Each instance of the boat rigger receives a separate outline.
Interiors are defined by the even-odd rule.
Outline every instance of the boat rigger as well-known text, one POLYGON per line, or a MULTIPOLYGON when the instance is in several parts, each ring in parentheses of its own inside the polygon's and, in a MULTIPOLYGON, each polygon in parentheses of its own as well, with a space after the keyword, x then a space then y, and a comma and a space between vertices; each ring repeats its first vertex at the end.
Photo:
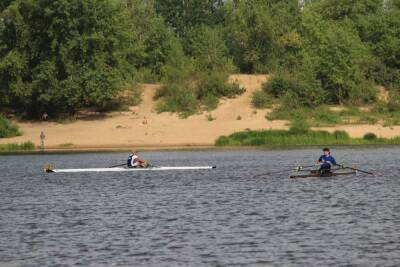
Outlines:
POLYGON ((68 173, 91 172, 130 172, 153 171, 168 171, 175 170, 179 171, 190 170, 207 170, 216 169, 216 166, 166 166, 162 167, 151 167, 143 168, 137 167, 139 168, 125 168, 121 167, 109 168, 88 168, 66 169, 54 169, 50 167, 44 169, 45 172, 50 173, 68 173))

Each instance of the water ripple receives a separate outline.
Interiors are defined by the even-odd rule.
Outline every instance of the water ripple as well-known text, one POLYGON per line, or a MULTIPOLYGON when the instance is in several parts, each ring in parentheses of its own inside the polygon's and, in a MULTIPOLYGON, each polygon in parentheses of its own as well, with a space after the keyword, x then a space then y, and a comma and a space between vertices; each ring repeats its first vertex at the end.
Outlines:
POLYGON ((20 156, 1 156, 0 172, 0 266, 244 266, 339 266, 343 265, 378 266, 400 266, 400 183, 397 175, 400 153, 397 148, 376 148, 372 150, 343 149, 334 154, 344 162, 351 162, 374 169, 379 175, 371 176, 340 177, 325 179, 289 179, 287 174, 254 177, 256 174, 279 170, 287 167, 301 157, 306 165, 318 156, 318 151, 310 150, 282 151, 198 152, 155 152, 143 154, 158 165, 218 165, 217 170, 209 171, 131 173, 44 174, 40 172, 42 166, 50 162, 60 167, 94 167, 112 165, 124 158, 124 154, 95 154, 20 156))

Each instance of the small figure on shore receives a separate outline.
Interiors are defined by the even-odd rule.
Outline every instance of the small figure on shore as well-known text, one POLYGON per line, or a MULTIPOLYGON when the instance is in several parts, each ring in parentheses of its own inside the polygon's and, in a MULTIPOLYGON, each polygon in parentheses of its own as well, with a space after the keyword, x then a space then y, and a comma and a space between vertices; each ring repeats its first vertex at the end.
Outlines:
POLYGON ((333 165, 337 165, 335 158, 332 155, 331 157, 330 149, 328 148, 324 148, 323 151, 323 155, 318 159, 318 163, 321 164, 320 168, 319 170, 321 174, 326 174, 331 172, 331 168, 333 165))
POLYGON ((42 119, 43 121, 47 121, 49 116, 48 116, 47 112, 44 112, 42 115, 42 119))
POLYGON ((44 149, 44 142, 46 137, 43 131, 41 131, 40 138, 41 143, 40 141, 41 146, 40 144, 40 146, 43 151, 44 149))
POLYGON ((144 116, 144 118, 142 122, 143 125, 147 125, 148 123, 146 116, 144 116))
POLYGON ((144 168, 148 167, 148 165, 146 161, 138 157, 137 152, 132 152, 129 156, 127 162, 127 167, 130 168, 144 168))

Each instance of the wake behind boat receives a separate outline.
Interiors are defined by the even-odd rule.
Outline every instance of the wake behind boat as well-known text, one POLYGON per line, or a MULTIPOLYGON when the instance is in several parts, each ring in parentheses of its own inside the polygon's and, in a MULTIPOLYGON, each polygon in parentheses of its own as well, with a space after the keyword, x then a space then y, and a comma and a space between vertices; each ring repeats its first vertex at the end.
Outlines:
POLYGON ((109 168, 88 168, 66 169, 54 169, 50 167, 47 167, 47 168, 43 170, 48 173, 68 173, 91 172, 129 172, 152 171, 169 171, 176 170, 180 171, 187 170, 209 170, 214 169, 217 167, 215 166, 163 166, 159 167, 152 167, 140 168, 142 167, 134 168, 119 167, 109 168))

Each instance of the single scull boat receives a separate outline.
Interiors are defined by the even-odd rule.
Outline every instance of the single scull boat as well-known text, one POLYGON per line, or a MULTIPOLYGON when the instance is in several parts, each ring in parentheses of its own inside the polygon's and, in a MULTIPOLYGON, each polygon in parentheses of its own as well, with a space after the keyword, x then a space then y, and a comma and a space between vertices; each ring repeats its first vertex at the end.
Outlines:
POLYGON ((160 171, 181 170, 205 170, 214 169, 217 167, 215 166, 187 166, 179 167, 171 166, 167 166, 165 167, 159 167, 137 168, 125 168, 121 167, 115 168, 90 168, 68 169, 53 169, 49 167, 43 170, 46 172, 49 173, 68 173, 89 172, 125 172, 146 171, 160 171))
POLYGON ((356 175, 357 173, 357 171, 340 172, 336 172, 332 171, 327 173, 321 174, 322 173, 318 170, 312 170, 307 174, 305 174, 291 175, 290 178, 317 178, 326 177, 341 176, 352 175, 356 175))

